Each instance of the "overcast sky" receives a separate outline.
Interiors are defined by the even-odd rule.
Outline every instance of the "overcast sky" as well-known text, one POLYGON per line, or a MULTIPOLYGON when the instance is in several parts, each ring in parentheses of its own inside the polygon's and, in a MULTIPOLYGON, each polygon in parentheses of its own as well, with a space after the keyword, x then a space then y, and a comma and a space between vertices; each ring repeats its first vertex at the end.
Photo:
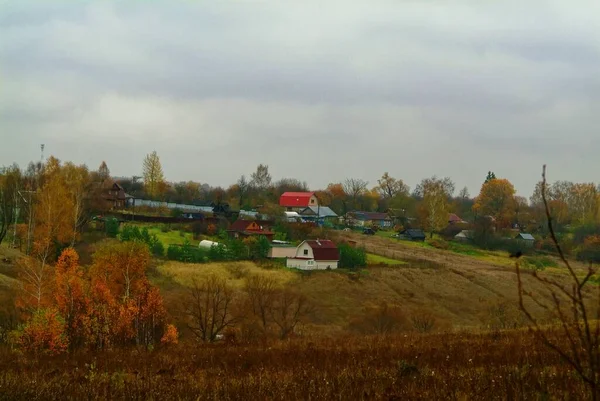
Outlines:
POLYGON ((520 194, 528 197, 540 176, 542 163, 548 163, 550 180, 600 181, 600 4, 596 1, 390 1, 317 1, 313 2, 137 1, 0 1, 0 165, 17 162, 21 165, 39 157, 39 144, 46 144, 46 153, 95 168, 105 159, 114 176, 139 175, 144 155, 156 149, 169 181, 194 180, 213 185, 230 185, 242 174, 249 175, 260 162, 268 164, 274 178, 295 177, 316 188, 350 177, 367 179, 373 186, 385 170, 413 186, 430 175, 449 176, 476 196, 488 170, 512 181, 520 194))

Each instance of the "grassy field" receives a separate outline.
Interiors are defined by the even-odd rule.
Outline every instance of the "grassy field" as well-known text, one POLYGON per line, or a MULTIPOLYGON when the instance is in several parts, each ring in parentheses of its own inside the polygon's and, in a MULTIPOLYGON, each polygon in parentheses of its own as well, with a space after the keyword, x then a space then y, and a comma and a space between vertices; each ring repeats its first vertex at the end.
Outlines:
POLYGON ((386 257, 370 253, 367 253, 367 261, 368 265, 385 265, 396 266, 406 264, 406 262, 398 260, 387 258, 386 257))
MULTIPOLYGON (((181 334, 181 344, 148 352, 137 349, 120 349, 104 353, 84 352, 56 357, 33 358, 0 346, 0 399, 22 400, 53 399, 285 399, 475 399, 586 399, 585 386, 565 363, 526 330, 497 330, 509 327, 520 327, 525 323, 517 310, 516 276, 505 255, 472 255, 468 246, 443 251, 376 236, 343 233, 347 238, 356 240, 369 251, 369 263, 376 265, 359 272, 343 270, 302 272, 281 267, 244 262, 192 264, 154 260, 148 276, 160 288, 170 321, 177 325, 181 334), (304 296, 314 308, 298 328, 301 338, 278 342, 266 337, 265 342, 204 345, 196 343, 178 314, 193 282, 213 275, 221 277, 234 289, 236 301, 243 306, 247 301, 245 290, 246 279, 254 275, 270 276, 278 286, 291 288, 304 296), (357 326, 356 322, 367 321, 382 304, 398 310, 396 334, 385 336, 368 336, 376 326, 357 326), (414 324, 415 318, 430 319, 431 327, 425 334, 414 324)), ((14 284, 16 251, 0 246, 0 279, 14 284)), ((559 266, 549 259, 540 261, 547 269, 543 272, 559 282, 566 276, 559 266)), ((530 274, 524 273, 523 280, 527 289, 544 297, 544 290, 530 274)), ((527 302, 535 315, 544 318, 544 311, 527 302)))

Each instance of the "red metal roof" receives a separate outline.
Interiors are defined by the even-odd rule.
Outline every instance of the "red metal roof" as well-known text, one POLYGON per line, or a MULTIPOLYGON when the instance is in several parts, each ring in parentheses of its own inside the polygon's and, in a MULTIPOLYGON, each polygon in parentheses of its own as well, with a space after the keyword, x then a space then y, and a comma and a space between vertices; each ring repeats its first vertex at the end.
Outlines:
POLYGON ((335 261, 339 260, 339 251, 336 245, 332 241, 328 240, 306 240, 307 244, 312 248, 315 260, 330 261, 335 261))
POLYGON ((280 206, 287 207, 308 207, 310 204, 310 198, 316 193, 312 192, 286 192, 281 195, 280 200, 280 206))

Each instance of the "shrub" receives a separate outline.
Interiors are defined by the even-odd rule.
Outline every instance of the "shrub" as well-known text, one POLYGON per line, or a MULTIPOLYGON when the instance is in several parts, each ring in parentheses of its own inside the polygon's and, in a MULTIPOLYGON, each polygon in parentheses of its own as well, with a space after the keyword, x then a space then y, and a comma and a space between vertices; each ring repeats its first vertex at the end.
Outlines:
POLYGON ((165 332, 162 337, 160 342, 164 345, 178 344, 178 339, 179 335, 177 329, 174 325, 170 324, 169 323, 166 327, 165 332))
POLYGON ((556 267, 557 263, 551 258, 546 256, 527 256, 522 259, 521 266, 525 268, 540 271, 544 270, 547 267, 556 267))
POLYGON ((449 249, 450 246, 448 242, 442 239, 439 239, 435 238, 427 242, 435 248, 440 249, 446 250, 449 249))
POLYGON ((270 244, 267 238, 262 235, 258 237, 249 237, 244 240, 244 244, 247 246, 250 259, 255 260, 265 259, 268 257, 268 253, 270 249, 270 244))
POLYGON ((29 322, 23 327, 18 340, 20 345, 27 351, 35 353, 59 354, 67 350, 68 346, 68 340, 65 329, 65 322, 56 309, 51 308, 37 311, 29 322))
POLYGON ((600 235, 594 235, 586 238, 583 244, 579 249, 577 253, 577 260, 589 262, 594 263, 600 263, 600 235))
POLYGON ((167 251, 167 259, 172 260, 189 263, 204 263, 208 261, 207 255, 207 251, 203 249, 196 247, 192 246, 187 240, 183 245, 170 245, 167 251))
POLYGON ((108 237, 115 238, 118 236, 119 232, 119 220, 113 217, 110 217, 105 219, 105 230, 108 237))
POLYGON ((125 226, 118 238, 123 242, 132 241, 138 241, 146 244, 149 248, 153 255, 158 256, 164 256, 164 246, 155 234, 150 234, 147 228, 145 227, 140 231, 137 226, 125 226))
POLYGON ((411 319, 412 324, 414 329, 421 333, 427 333, 433 330, 436 322, 436 318, 432 314, 428 312, 420 312, 412 314, 411 319))
POLYGON ((183 211, 181 209, 175 208, 176 209, 172 209, 170 215, 174 218, 178 218, 182 216, 183 215, 183 211))
POLYGON ((196 238, 203 234, 207 234, 207 232, 208 224, 204 221, 197 221, 192 224, 192 232, 196 238))
POLYGON ((343 243, 338 246, 340 254, 340 259, 339 264, 341 268, 347 268, 352 269, 361 267, 365 267, 367 264, 367 258, 365 250, 363 248, 359 248, 353 247, 348 244, 343 243))
POLYGON ((399 307, 391 306, 384 302, 377 307, 367 308, 364 312, 364 314, 352 320, 349 325, 349 328, 354 331, 364 334, 387 334, 405 329, 407 325, 408 321, 405 315, 399 307))
POLYGON ((217 235, 218 230, 217 226, 213 224, 209 224, 207 227, 206 232, 207 235, 214 236, 216 233, 217 235))
POLYGON ((594 224, 585 224, 587 225, 582 225, 576 228, 573 232, 573 242, 577 245, 583 245, 587 238, 600 235, 600 225, 594 224))

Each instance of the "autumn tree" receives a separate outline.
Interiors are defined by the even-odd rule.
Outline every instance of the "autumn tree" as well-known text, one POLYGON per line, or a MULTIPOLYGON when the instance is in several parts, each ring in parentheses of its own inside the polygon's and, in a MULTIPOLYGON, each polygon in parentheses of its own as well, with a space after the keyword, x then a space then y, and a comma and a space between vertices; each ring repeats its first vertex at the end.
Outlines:
POLYGON ((233 326, 237 319, 232 312, 234 297, 234 291, 223 279, 213 275, 206 278, 201 281, 194 279, 184 304, 183 311, 187 326, 191 330, 198 340, 205 342, 213 342, 217 340, 219 335, 226 329, 233 326))
POLYGON ((89 301, 83 275, 83 271, 79 265, 79 256, 73 248, 67 248, 62 252, 54 269, 55 281, 54 295, 56 306, 65 323, 65 331, 68 338, 70 347, 74 348, 83 344, 86 336, 87 320, 89 301))
POLYGON ((21 299, 22 306, 29 310, 39 310, 46 304, 48 288, 52 278, 48 264, 57 250, 57 245, 68 243, 72 239, 73 205, 68 189, 60 172, 60 164, 57 159, 50 157, 44 173, 44 183, 37 196, 34 219, 34 240, 32 252, 32 258, 25 258, 20 261, 18 274, 22 285, 23 295, 21 299))
POLYGON ((21 200, 21 195, 19 192, 21 185, 21 172, 17 165, 6 168, 0 168, 0 245, 5 237, 9 227, 12 223, 16 228, 17 217, 18 219, 17 213, 21 200))
POLYGON ((87 197, 87 201, 90 213, 104 213, 109 210, 109 204, 104 200, 103 193, 107 186, 111 184, 111 179, 110 172, 106 163, 104 160, 96 171, 89 171, 89 185, 90 189, 87 197))
POLYGON ((492 179, 482 185, 480 193, 476 199, 473 208, 474 213, 479 216, 491 216, 495 218, 497 223, 504 227, 509 226, 513 219, 515 210, 515 189, 510 181, 503 179, 492 179))
POLYGON ((251 174, 251 178, 250 185, 254 188, 259 191, 264 191, 268 189, 271 185, 272 178, 269 172, 269 166, 267 165, 259 164, 255 172, 251 174))
POLYGON ((163 300, 157 287, 153 286, 145 278, 141 283, 135 294, 135 315, 133 320, 136 337, 136 345, 141 345, 148 347, 154 345, 155 341, 160 338, 163 330, 165 330, 164 323, 166 315, 166 311, 163 304, 163 300))
POLYGON ((85 165, 77 166, 70 162, 66 162, 62 169, 62 174, 73 206, 72 213, 72 225, 71 246, 73 246, 79 237, 82 228, 88 221, 90 217, 90 212, 88 199, 91 192, 91 180, 89 172, 85 165))
POLYGON ((200 184, 196 182, 190 181, 185 182, 180 182, 175 184, 174 187, 175 192, 177 195, 177 201, 184 203, 191 203, 200 197, 200 184))
POLYGON ((102 349, 117 344, 127 344, 134 343, 138 345, 150 346, 160 339, 166 329, 164 325, 166 314, 158 289, 150 284, 146 276, 150 258, 148 247, 141 243, 133 241, 107 244, 98 249, 94 255, 94 261, 90 270, 91 282, 89 316, 89 331, 88 342, 95 348, 102 349))
POLYGON ((367 188, 368 182, 364 180, 356 178, 347 178, 342 185, 343 191, 350 199, 351 201, 352 208, 357 208, 359 198, 367 192, 367 188))
POLYGON ((28 313, 32 313, 50 305, 50 294, 52 273, 51 268, 47 263, 42 263, 34 257, 25 257, 18 260, 17 264, 18 272, 17 273, 20 285, 20 294, 17 300, 17 303, 20 309, 28 313))
POLYGON ((521 196, 515 196, 514 201, 515 221, 520 228, 524 228, 531 219, 533 217, 530 212, 530 207, 528 202, 526 198, 521 196))
POLYGON ((269 309, 271 318, 274 323, 278 328, 280 340, 286 339, 295 331, 296 327, 300 324, 314 311, 314 307, 310 304, 305 296, 289 288, 283 288, 274 293, 272 307, 269 309))
MULTIPOLYGON (((542 197, 542 185, 546 185, 545 191, 546 195, 546 199, 555 223, 555 230, 560 231, 569 221, 569 196, 572 183, 564 181, 553 184, 554 185, 545 184, 541 181, 536 184, 533 194, 530 198, 530 203, 533 214, 537 222, 540 223, 546 220, 545 208, 542 197)), ((545 225, 540 224, 543 228, 545 225)))
POLYGON ((263 334, 266 334, 271 322, 272 309, 275 301, 276 290, 278 289, 275 281, 272 277, 264 275, 252 275, 246 281, 246 291, 248 298, 248 302, 251 312, 263 334))
POLYGON ((143 243, 135 241, 127 241, 129 242, 112 243, 98 248, 93 257, 94 259, 91 269, 92 281, 103 281, 107 286, 114 298, 124 300, 130 299, 133 293, 138 290, 146 277, 145 273, 150 261, 150 255, 148 247, 143 243))
POLYGON ((19 333, 18 341, 23 350, 36 354, 58 354, 66 351, 69 345, 68 338, 65 328, 65 321, 54 307, 35 311, 32 317, 19 333))
POLYGON ((162 192, 160 191, 165 189, 162 186, 165 180, 161 163, 156 151, 154 151, 145 157, 143 164, 144 187, 147 195, 154 198, 158 197, 162 192))
POLYGON ((110 171, 105 161, 102 161, 97 171, 97 180, 103 183, 109 180, 111 176, 110 171))
POLYGON ((273 189, 274 197, 278 199, 284 192, 309 192, 308 184, 297 179, 293 178, 283 178, 273 183, 273 189))
POLYGON ((237 195, 239 199, 239 205, 240 209, 244 206, 248 199, 249 192, 251 187, 250 182, 248 182, 244 174, 238 180, 236 184, 237 186, 237 195))
MULTIPOLYGON (((75 208, 72 197, 63 176, 60 173, 60 166, 51 164, 46 171, 47 178, 37 197, 35 220, 34 238, 35 238, 33 252, 43 266, 47 263, 55 250, 57 244, 65 244, 70 242, 73 237, 73 213, 75 208)), ((51 162, 52 158, 48 160, 51 162)))
POLYGON ((494 172, 488 171, 485 181, 485 183, 489 182, 489 181, 497 179, 496 178, 496 176, 494 172))
POLYGON ((596 186, 592 183, 575 183, 570 190, 570 212, 575 222, 581 225, 597 223, 598 218, 598 210, 599 206, 598 193, 596 186))
POLYGON ((344 186, 340 183, 330 183, 325 191, 329 196, 330 201, 329 205, 337 214, 343 215, 348 212, 348 204, 347 200, 348 196, 344 189, 344 186))
POLYGON ((424 180, 418 185, 419 191, 422 195, 422 200, 419 207, 419 214, 423 229, 430 232, 432 238, 435 231, 440 231, 448 225, 448 217, 450 209, 450 199, 454 190, 454 184, 448 178, 440 179, 435 176, 424 180))
POLYGON ((378 181, 378 186, 375 188, 378 190, 382 197, 389 199, 394 197, 399 194, 409 195, 409 187, 401 179, 397 179, 390 176, 388 172, 385 172, 382 177, 378 181))

